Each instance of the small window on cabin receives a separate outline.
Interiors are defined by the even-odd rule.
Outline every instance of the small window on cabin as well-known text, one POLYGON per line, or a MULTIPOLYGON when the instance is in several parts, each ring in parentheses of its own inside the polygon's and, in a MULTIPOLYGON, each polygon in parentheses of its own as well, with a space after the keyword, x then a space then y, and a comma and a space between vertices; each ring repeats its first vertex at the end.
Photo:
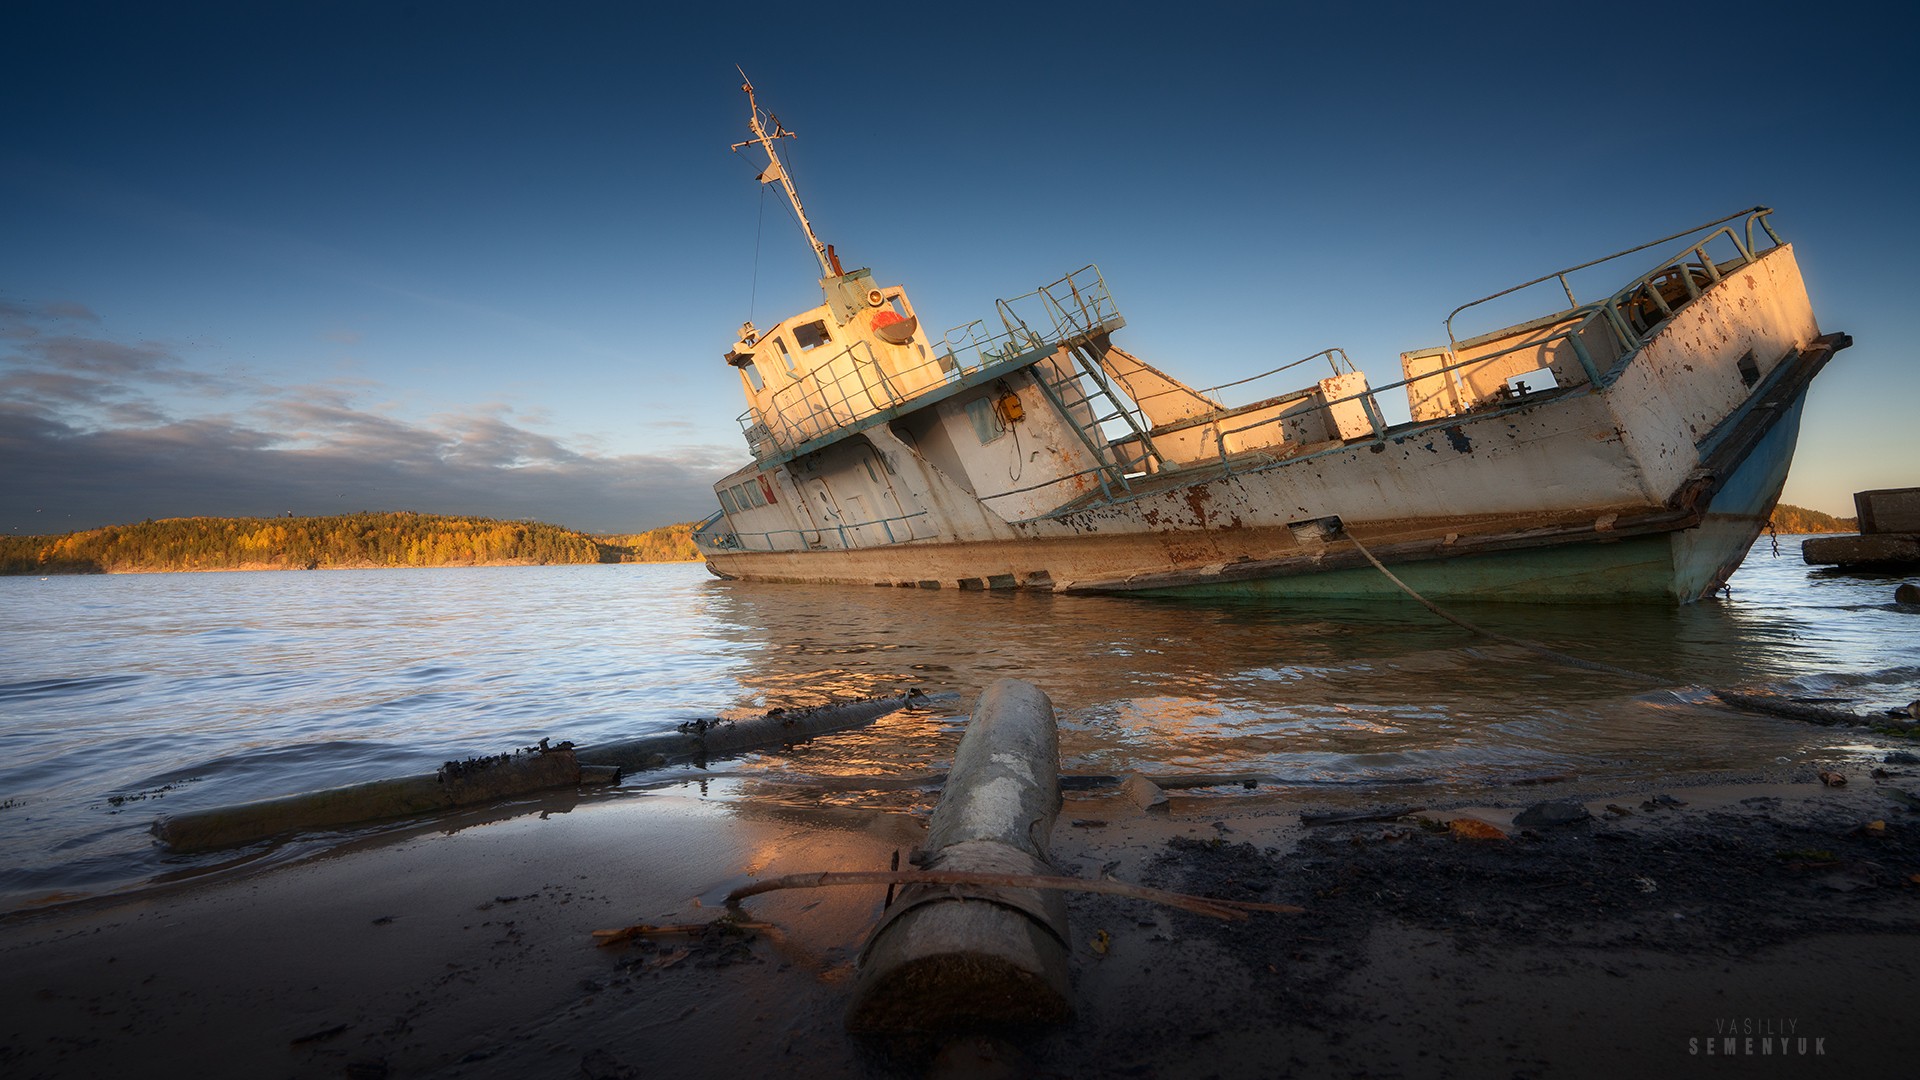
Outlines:
POLYGON ((730 514, 737 513, 738 509, 731 496, 730 489, 721 489, 718 493, 721 506, 724 512, 730 514))
POLYGON ((896 296, 888 299, 888 304, 895 313, 903 319, 908 317, 908 315, 902 297, 896 296))
POLYGON ((797 325, 793 330, 794 339, 803 353, 827 344, 831 339, 823 320, 810 323, 797 325))
POLYGON ((795 361, 783 341, 777 337, 772 340, 774 348, 783 363, 786 370, 790 373, 795 371, 795 361))
POLYGON ((1504 384, 1510 396, 1520 396, 1558 388, 1558 384, 1551 368, 1544 367, 1510 376, 1504 384))
POLYGON ((999 438, 1005 432, 993 400, 989 398, 980 398, 967 403, 966 408, 967 413, 981 444, 985 445, 999 438))
POLYGON ((764 388, 764 382, 753 361, 748 359, 742 366, 742 370, 753 390, 757 393, 764 388))

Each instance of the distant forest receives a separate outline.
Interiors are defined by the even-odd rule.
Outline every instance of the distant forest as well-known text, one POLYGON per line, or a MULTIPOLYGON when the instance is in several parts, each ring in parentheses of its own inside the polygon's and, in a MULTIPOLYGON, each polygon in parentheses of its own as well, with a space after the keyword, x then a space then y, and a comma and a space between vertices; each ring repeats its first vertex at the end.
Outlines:
POLYGON ((697 560, 699 556, 691 541, 692 524, 678 524, 637 534, 597 538, 549 524, 394 512, 299 518, 181 518, 107 527, 55 536, 0 536, 0 574, 99 573, 263 569, 294 569, 618 563, 697 560))
POLYGON ((1857 519, 1852 517, 1840 518, 1817 511, 1780 503, 1775 509, 1770 523, 1777 533, 1791 534, 1853 533, 1857 528, 1857 519))

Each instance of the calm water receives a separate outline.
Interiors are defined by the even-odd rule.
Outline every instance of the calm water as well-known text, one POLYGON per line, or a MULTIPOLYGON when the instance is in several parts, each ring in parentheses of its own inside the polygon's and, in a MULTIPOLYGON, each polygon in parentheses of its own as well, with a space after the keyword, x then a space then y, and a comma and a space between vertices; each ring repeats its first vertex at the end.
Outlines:
POLYGON ((1704 686, 1778 691, 1868 713, 1920 698, 1920 615, 1891 604, 1894 581, 1815 575, 1787 537, 1775 559, 1764 537, 1723 599, 1686 608, 1462 608, 1484 626, 1673 680, 1668 691, 1541 663, 1522 650, 1484 645, 1406 602, 1280 608, 996 593, 749 585, 716 581, 696 565, 618 566, 0 578, 0 909, 219 865, 162 854, 146 835, 155 814, 432 770, 444 759, 504 751, 546 736, 588 744, 657 731, 684 720, 916 687, 960 695, 938 716, 905 714, 795 750, 715 765, 729 772, 814 775, 905 772, 945 765, 974 694, 998 676, 1026 678, 1050 692, 1061 714, 1064 769, 1091 772, 1263 771, 1286 777, 1316 799, 1416 783, 1451 794, 1527 776, 1572 772, 1600 780, 1685 779, 1878 757, 1877 738, 1703 707, 1704 686))

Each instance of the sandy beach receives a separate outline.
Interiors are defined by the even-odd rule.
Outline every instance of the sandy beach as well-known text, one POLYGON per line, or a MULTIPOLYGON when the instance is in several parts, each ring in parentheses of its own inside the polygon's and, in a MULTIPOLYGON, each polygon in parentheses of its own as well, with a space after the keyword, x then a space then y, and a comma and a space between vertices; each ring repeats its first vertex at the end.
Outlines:
POLYGON ((1060 869, 1211 896, 1300 904, 1305 914, 1220 922, 1123 898, 1071 897, 1075 1018, 1063 1027, 903 1042, 856 1040, 841 1029, 856 952, 885 902, 879 886, 787 891, 749 899, 743 917, 770 929, 656 937, 598 948, 595 929, 714 921, 730 888, 775 874, 884 867, 916 844, 925 824, 916 814, 748 799, 727 779, 521 803, 395 830, 292 864, 10 915, 0 921, 0 1064, 12 1078, 152 1073, 242 1077, 891 1075, 1124 1076, 1447 1076, 1790 1075, 1840 1068, 1891 1076, 1920 1052, 1907 998, 1920 977, 1920 769, 1892 763, 1835 788, 1809 777, 1759 778, 1686 789, 1587 791, 1576 781, 1504 790, 1481 805, 1433 806, 1394 820, 1304 826, 1300 794, 1180 795, 1152 814, 1117 794, 1069 795, 1051 840, 1060 869), (1591 820, 1527 828, 1514 817, 1544 799, 1579 803, 1591 820), (1463 816, 1494 826, 1506 839, 1461 839, 1463 816))

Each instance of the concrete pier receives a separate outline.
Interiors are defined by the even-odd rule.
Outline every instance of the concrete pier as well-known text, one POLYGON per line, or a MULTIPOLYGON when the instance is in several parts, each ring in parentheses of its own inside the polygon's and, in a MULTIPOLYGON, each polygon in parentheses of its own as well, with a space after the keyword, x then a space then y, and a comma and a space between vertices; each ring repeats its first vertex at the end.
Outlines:
POLYGON ((1898 569, 1920 566, 1920 487, 1857 492, 1854 496, 1860 533, 1856 535, 1810 538, 1803 544, 1803 557, 1810 565, 1830 565, 1868 569, 1898 569))

